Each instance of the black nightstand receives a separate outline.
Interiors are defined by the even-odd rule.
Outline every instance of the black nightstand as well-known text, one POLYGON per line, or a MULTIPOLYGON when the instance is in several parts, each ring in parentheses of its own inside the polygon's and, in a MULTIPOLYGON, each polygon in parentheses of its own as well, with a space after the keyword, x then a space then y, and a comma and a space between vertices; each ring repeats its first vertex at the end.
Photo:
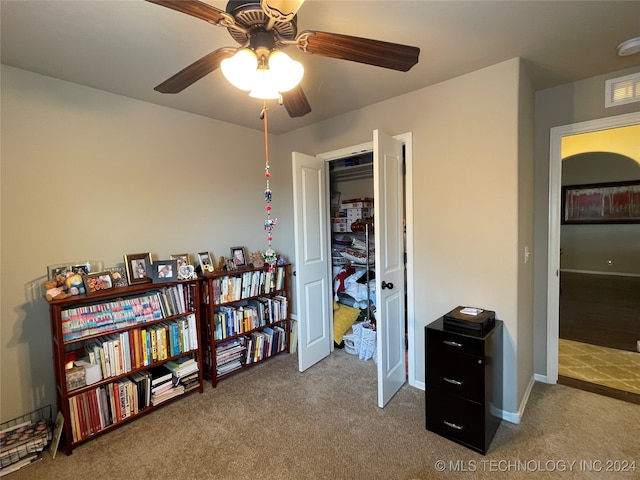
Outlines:
POLYGON ((471 332, 451 331, 444 327, 442 317, 425 327, 426 362, 426 428, 431 431, 485 455, 501 421, 495 414, 502 408, 502 321, 496 320, 494 328, 483 335, 475 335, 471 332))

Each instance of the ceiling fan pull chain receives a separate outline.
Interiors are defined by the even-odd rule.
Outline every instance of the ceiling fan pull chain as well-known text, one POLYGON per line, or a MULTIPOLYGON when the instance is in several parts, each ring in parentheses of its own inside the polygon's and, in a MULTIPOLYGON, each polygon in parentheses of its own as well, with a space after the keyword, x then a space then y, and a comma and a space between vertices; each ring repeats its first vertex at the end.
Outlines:
POLYGON ((273 229, 277 223, 277 219, 271 219, 271 208, 272 193, 270 186, 270 169, 268 143, 268 107, 265 102, 260 116, 264 124, 265 159, 265 173, 266 181, 265 200, 267 204, 266 209, 267 218, 264 223, 264 228, 267 232, 268 248, 263 254, 264 259, 269 266, 269 270, 272 272, 277 261, 277 257, 276 252, 272 249, 271 244, 273 238, 272 233, 273 229))

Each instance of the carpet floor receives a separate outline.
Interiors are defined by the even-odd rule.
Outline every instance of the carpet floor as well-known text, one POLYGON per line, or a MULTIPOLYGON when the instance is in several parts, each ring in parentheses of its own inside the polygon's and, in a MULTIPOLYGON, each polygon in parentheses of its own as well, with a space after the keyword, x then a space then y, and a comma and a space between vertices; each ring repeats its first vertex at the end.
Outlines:
POLYGON ((435 479, 530 479, 534 478, 619 479, 637 479, 640 466, 637 431, 640 420, 640 408, 634 404, 564 386, 535 383, 519 424, 502 421, 486 457, 426 430, 424 408, 425 392, 405 384, 383 410, 377 407, 376 367, 372 361, 362 361, 341 351, 337 351, 303 373, 298 372, 296 355, 281 355, 225 380, 214 389, 208 383, 203 394, 192 394, 78 446, 69 457, 60 450, 54 460, 46 452, 43 460, 8 475, 7 480, 96 478, 130 480, 160 478, 181 479, 284 479, 414 480, 435 479))

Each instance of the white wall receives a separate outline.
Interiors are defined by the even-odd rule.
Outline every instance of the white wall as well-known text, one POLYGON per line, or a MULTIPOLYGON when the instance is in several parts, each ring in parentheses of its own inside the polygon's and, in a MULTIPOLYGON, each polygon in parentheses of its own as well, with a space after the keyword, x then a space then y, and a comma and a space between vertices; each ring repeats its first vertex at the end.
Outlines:
MULTIPOLYGON (((505 323, 505 410, 517 412, 522 398, 518 386, 518 375, 530 376, 532 366, 526 355, 516 358, 519 320, 518 289, 519 242, 526 223, 532 224, 532 210, 519 212, 518 192, 526 182, 526 175, 520 179, 518 124, 521 93, 519 89, 520 61, 515 59, 283 135, 272 144, 282 158, 290 156, 292 150, 310 154, 317 154, 371 141, 373 130, 377 128, 392 135, 413 131, 415 266, 416 310, 416 378, 424 383, 424 326, 458 305, 475 305, 494 310, 505 323)), ((281 226, 288 229, 286 250, 293 250, 293 226, 287 224, 281 226)), ((288 210, 284 218, 292 218, 288 210)))
MULTIPOLYGON (((216 256, 230 256, 229 247, 243 245, 254 251, 267 249, 264 231, 264 150, 262 133, 19 70, 2 65, 1 224, 1 389, 2 421, 7 420, 49 403, 55 405, 49 315, 41 290, 29 291, 31 283, 39 286, 50 264, 91 259, 102 260, 107 267, 123 262, 123 255, 149 251, 155 259, 167 258, 172 253, 194 253, 208 249, 216 256)), ((284 198, 276 196, 273 203, 275 212, 284 198)))

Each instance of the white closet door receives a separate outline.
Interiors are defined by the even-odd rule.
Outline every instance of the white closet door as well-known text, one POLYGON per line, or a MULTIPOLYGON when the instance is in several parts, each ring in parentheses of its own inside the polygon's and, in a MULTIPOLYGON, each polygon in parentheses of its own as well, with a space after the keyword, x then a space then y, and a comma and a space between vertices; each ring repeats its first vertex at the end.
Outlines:
POLYGON ((298 357, 299 371, 303 371, 329 355, 333 336, 330 327, 330 318, 332 303, 331 267, 330 248, 328 234, 328 188, 326 162, 322 159, 294 152, 293 157, 294 218, 295 226, 295 280, 298 323, 298 357))
POLYGON ((376 306, 378 393, 378 407, 384 407, 406 381, 405 334, 405 316, 403 204, 403 162, 402 143, 375 129, 374 134, 374 195, 376 262, 376 306))

